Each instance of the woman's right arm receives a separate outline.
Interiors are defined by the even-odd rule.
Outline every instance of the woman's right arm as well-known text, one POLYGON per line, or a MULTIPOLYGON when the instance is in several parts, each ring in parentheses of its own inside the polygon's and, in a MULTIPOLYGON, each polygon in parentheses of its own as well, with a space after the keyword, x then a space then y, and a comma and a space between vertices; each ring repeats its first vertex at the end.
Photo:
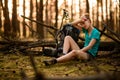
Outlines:
POLYGON ((71 25, 72 25, 80 30, 82 30, 82 26, 80 24, 80 19, 78 19, 76 20, 72 22, 71 21, 71 25))

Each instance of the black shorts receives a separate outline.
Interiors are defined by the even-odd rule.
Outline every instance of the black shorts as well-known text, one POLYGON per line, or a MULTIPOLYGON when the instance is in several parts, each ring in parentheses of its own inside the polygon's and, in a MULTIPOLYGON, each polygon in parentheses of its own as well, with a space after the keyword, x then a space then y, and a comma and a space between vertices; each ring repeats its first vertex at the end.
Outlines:
POLYGON ((90 59, 96 58, 91 54, 91 53, 87 51, 89 58, 90 59))

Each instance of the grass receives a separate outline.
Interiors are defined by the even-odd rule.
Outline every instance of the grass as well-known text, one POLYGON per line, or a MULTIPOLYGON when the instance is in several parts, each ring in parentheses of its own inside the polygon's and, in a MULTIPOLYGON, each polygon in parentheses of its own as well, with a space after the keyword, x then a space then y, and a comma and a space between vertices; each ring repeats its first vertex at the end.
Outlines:
MULTIPOLYGON (((89 62, 83 62, 79 60, 80 61, 75 60, 63 63, 58 63, 54 65, 49 66, 45 66, 42 62, 42 61, 47 59, 51 59, 53 57, 39 56, 35 56, 34 58, 36 65, 37 68, 40 73, 41 71, 44 76, 45 74, 45 77, 55 77, 53 76, 60 77, 67 77, 65 76, 70 77, 68 76, 73 77, 79 77, 90 75, 94 75, 98 73, 95 68, 92 62, 91 61, 89 62)), ((34 75, 35 73, 33 67, 31 65, 29 58, 29 56, 25 56, 20 54, 19 55, 13 54, 5 54, 7 55, 0 53, 0 74, 1 80, 7 80, 9 77, 9 80, 21 80, 21 74, 20 76, 21 70, 22 69, 28 77, 33 77, 36 75, 34 75)), ((115 58, 117 59, 112 59, 108 57, 109 58, 97 58, 95 62, 96 65, 97 63, 97 66, 100 70, 102 72, 112 72, 116 70, 116 67, 118 71, 120 68, 120 66, 116 66, 111 63, 115 63, 114 64, 116 63, 113 62, 118 61, 118 63, 115 64, 117 65, 119 63, 120 59, 118 58, 119 59, 115 58)))

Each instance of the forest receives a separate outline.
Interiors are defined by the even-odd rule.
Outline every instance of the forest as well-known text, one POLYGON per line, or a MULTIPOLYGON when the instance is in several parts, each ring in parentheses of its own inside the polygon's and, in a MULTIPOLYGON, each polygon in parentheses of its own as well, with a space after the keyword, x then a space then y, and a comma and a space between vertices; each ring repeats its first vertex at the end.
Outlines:
MULTIPOLYGON (((120 72, 120 58, 119 60, 120 54, 120 1, 118 0, 0 0, 0 79, 3 80, 58 80, 56 79, 63 80, 84 80, 89 79, 89 80, 93 79, 98 80, 119 80, 120 78, 119 76, 120 72), (98 29, 101 33, 101 42, 98 54, 98 58, 95 58, 97 59, 86 62, 87 61, 77 60, 58 64, 50 66, 45 66, 42 62, 43 60, 50 59, 56 56, 51 55, 47 56, 46 57, 45 50, 48 50, 47 53, 54 53, 56 48, 57 51, 59 44, 60 46, 61 38, 60 40, 62 34, 61 29, 63 29, 64 25, 70 23, 76 19, 81 18, 79 17, 85 14, 85 12, 89 14, 92 21, 93 26, 98 29)), ((84 41, 84 36, 82 32, 81 34, 79 34, 79 44, 80 48, 82 46, 84 41)))
POLYGON ((29 18, 40 22, 47 25, 56 27, 58 29, 60 28, 62 20, 63 14, 63 9, 67 10, 69 14, 68 15, 68 19, 63 20, 63 24, 69 23, 70 22, 78 18, 85 13, 89 13, 92 19, 93 25, 100 29, 103 27, 102 24, 102 23, 106 23, 109 27, 110 29, 119 34, 120 34, 120 18, 119 20, 120 15, 119 4, 119 0, 92 0, 94 1, 86 0, 46 0, 34 0, 36 1, 28 0, 1 0, 0 3, 0 25, 0 33, 6 37, 14 39, 13 38, 21 39, 19 38, 26 38, 30 37, 35 38, 34 33, 31 29, 40 34, 38 36, 37 38, 42 38, 40 39, 51 37, 49 34, 48 28, 47 28, 43 25, 38 24, 29 20, 27 20, 20 15, 22 15, 29 18), (25 22, 28 26, 29 25, 30 28, 26 27, 25 22))

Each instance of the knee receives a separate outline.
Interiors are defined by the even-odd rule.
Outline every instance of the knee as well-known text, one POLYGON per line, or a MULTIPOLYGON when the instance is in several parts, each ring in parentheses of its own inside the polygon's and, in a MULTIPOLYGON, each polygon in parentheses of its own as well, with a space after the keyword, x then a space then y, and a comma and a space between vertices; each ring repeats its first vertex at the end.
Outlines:
POLYGON ((65 40, 70 40, 72 37, 68 35, 69 36, 65 36, 65 40))
POLYGON ((71 53, 74 55, 72 56, 77 56, 77 51, 76 50, 72 50, 71 53))

